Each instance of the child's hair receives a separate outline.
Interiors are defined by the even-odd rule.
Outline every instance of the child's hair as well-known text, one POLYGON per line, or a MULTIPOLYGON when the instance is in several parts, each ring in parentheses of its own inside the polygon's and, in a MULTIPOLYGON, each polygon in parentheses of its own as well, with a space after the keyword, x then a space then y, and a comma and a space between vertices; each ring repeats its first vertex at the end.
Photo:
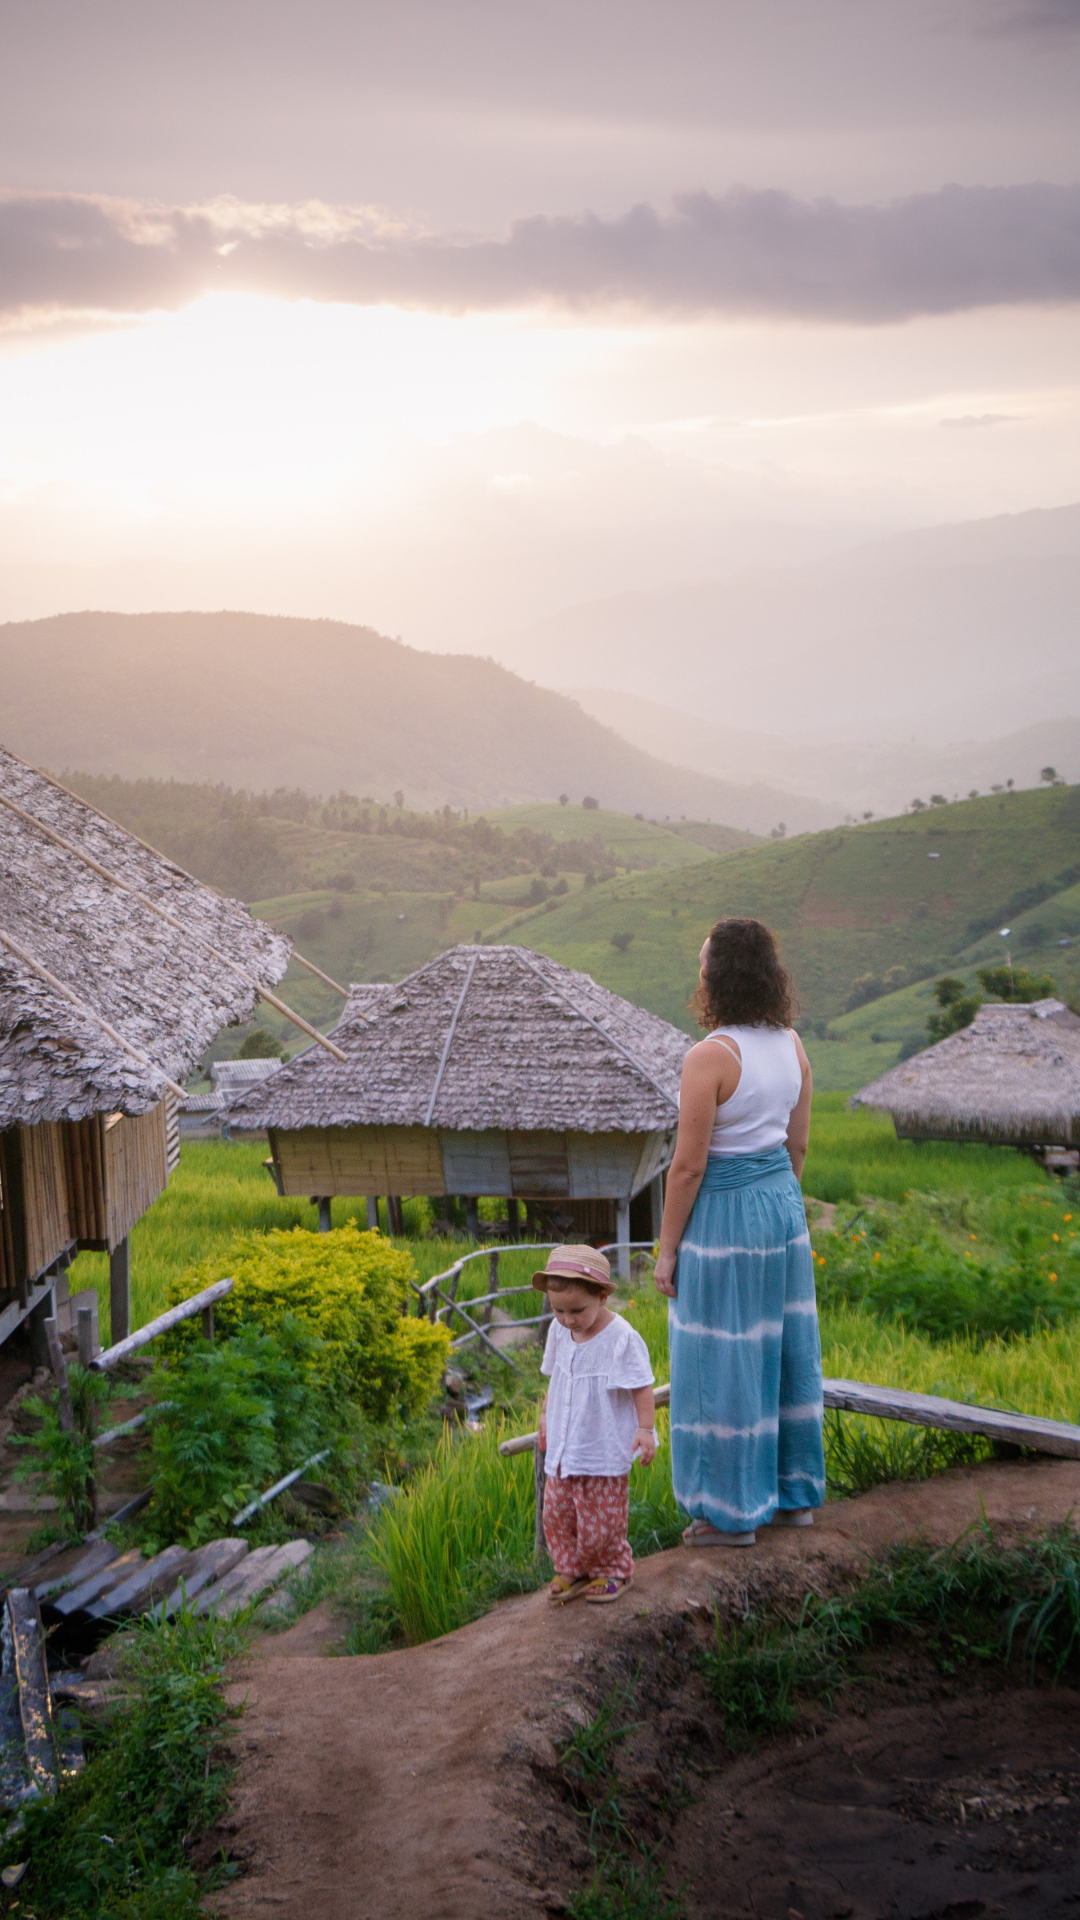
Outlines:
POLYGON ((593 1281, 582 1276, 563 1276, 545 1275, 546 1285, 545 1291, 549 1294, 578 1289, 600 1299, 605 1299, 615 1290, 614 1281, 593 1281))

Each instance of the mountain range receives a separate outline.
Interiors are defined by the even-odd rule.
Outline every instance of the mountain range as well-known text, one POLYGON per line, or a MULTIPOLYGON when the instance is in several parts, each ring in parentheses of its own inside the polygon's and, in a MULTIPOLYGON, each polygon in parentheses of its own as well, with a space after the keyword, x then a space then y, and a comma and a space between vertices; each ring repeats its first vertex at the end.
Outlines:
POLYGON ((842 745, 850 740, 937 742, 991 738, 1058 713, 1080 712, 1080 664, 1076 609, 1080 599, 1080 504, 906 533, 788 568, 754 566, 723 578, 657 591, 627 593, 574 606, 494 638, 491 651, 513 670, 566 689, 601 689, 664 702, 719 727, 842 745))

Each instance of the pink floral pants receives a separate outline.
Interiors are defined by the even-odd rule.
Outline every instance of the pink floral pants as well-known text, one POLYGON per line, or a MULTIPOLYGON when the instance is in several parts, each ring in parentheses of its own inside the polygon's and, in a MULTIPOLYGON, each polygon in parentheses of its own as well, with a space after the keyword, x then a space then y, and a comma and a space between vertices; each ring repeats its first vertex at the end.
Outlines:
POLYGON ((627 1538, 629 1476, 575 1476, 563 1478, 548 1476, 545 1482, 543 1517, 545 1539, 556 1572, 570 1578, 631 1578, 634 1558, 627 1538))

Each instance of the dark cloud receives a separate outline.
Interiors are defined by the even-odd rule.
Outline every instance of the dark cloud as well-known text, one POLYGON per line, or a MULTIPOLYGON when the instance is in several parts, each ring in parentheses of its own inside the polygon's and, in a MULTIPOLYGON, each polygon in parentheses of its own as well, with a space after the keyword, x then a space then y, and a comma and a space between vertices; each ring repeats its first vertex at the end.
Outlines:
POLYGON ((728 314, 872 324, 1002 304, 1068 302, 1080 298, 1080 187, 1036 183, 1009 187, 950 187, 881 205, 844 205, 832 200, 800 201, 782 192, 738 188, 720 198, 703 192, 680 196, 664 214, 642 203, 614 220, 591 216, 522 218, 498 240, 410 233, 363 209, 247 207, 230 201, 198 209, 149 207, 72 195, 10 196, 0 204, 4 312, 95 310, 131 312, 178 307, 207 290, 252 291, 286 297, 450 311, 507 309, 544 304, 588 312, 626 308, 676 315, 728 314))

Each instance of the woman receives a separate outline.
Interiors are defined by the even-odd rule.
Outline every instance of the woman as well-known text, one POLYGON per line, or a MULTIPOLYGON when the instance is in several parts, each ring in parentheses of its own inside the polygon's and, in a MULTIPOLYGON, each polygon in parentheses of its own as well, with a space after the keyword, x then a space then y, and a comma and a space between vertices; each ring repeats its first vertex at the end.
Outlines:
POLYGON ((751 1546, 763 1524, 809 1525, 824 1496, 822 1379, 812 1257, 799 1180, 807 1151, 812 1080, 806 1053, 792 1027, 792 990, 770 930, 754 919, 718 921, 701 951, 700 983, 693 1003, 708 1036, 689 1051, 683 1069, 677 1146, 670 1166, 655 1280, 670 1299, 672 1468, 676 1499, 693 1518, 683 1537, 687 1546, 751 1546))

